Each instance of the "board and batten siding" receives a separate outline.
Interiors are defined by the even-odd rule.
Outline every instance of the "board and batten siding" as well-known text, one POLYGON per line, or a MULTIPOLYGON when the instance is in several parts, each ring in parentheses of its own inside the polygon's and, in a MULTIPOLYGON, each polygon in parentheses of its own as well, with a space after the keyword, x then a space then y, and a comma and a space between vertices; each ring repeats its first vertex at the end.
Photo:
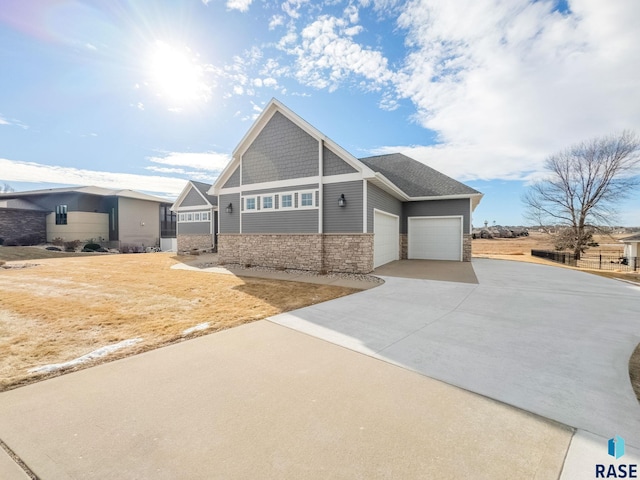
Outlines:
POLYGON ((279 233, 318 233, 318 217, 319 213, 318 209, 309 209, 307 210, 294 210, 267 212, 244 213, 242 219, 242 233, 262 233, 266 234, 279 233))
POLYGON ((401 233, 407 233, 407 217, 422 216, 450 216, 463 215, 463 234, 470 234, 470 221, 471 217, 470 202, 468 198, 462 199, 435 200, 408 202, 403 203, 403 213, 401 219, 401 233))
POLYGON ((239 187, 240 185, 240 169, 238 166, 228 179, 223 186, 223 188, 228 188, 239 187))
POLYGON ((221 234, 228 233, 240 233, 240 216, 241 214, 240 193, 234 194, 224 194, 219 196, 219 218, 220 232, 221 234), (232 213, 230 214, 225 211, 230 202, 232 205, 232 213))
POLYGON ((203 199, 202 195, 198 192, 192 187, 183 200, 180 205, 180 207, 199 206, 208 206, 206 201, 203 199))
POLYGON ((207 234, 211 233, 211 227, 210 222, 178 222, 178 235, 199 234, 207 234))
POLYGON ((319 175, 318 148, 318 141, 279 112, 276 112, 268 122, 242 156, 242 185, 315 176, 319 175))
POLYGON ((402 202, 388 193, 376 186, 369 183, 367 183, 367 233, 374 233, 374 209, 376 209, 402 217, 402 202))
POLYGON ((363 184, 361 180, 341 183, 327 184, 323 185, 323 233, 363 233, 363 184), (337 204, 341 194, 345 195, 346 203, 346 207, 341 207, 337 204))
POLYGON ((325 146, 323 146, 323 175, 327 176, 354 173, 358 171, 350 165, 332 151, 325 146))

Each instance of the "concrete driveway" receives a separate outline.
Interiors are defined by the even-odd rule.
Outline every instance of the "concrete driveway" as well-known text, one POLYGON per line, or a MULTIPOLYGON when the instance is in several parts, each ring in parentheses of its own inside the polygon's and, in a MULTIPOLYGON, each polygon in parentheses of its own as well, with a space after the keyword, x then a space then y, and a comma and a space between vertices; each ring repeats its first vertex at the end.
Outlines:
MULTIPOLYGON (((571 437, 571 430, 539 417, 267 321, 260 321, 56 378, 0 394, 0 438, 41 479, 299 479, 513 479, 550 480, 557 480, 571 437)), ((26 476, 0 448, 0 479, 25 480, 26 476)))
POLYGON ((629 446, 640 447, 640 407, 634 395, 628 376, 628 360, 640 338, 640 287, 564 268, 498 260, 475 259, 473 263, 479 284, 472 284, 387 277, 383 286, 351 296, 274 317, 273 321, 351 349, 416 371, 426 375, 603 437, 622 436, 629 446))

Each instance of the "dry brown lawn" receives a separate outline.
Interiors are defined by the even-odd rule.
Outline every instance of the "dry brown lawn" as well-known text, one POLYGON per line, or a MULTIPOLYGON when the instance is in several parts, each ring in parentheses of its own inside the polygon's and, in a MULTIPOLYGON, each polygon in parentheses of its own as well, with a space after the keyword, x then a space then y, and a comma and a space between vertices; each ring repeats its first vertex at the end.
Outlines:
POLYGON ((27 373, 31 368, 70 361, 102 347, 129 339, 142 338, 141 342, 107 356, 109 360, 148 350, 183 339, 184 330, 206 322, 210 325, 208 329, 190 334, 185 338, 232 327, 283 312, 350 294, 357 290, 332 286, 249 278, 169 268, 180 260, 170 254, 150 254, 109 255, 32 260, 37 266, 21 269, 0 269, 0 391, 53 375, 27 373))

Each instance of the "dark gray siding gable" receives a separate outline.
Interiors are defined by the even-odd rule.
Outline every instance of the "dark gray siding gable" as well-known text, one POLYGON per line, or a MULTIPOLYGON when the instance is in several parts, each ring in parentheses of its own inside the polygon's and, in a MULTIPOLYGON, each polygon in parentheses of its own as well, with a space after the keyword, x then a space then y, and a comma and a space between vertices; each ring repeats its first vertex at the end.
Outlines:
POLYGON ((248 184, 314 176, 319 175, 318 156, 319 144, 315 139, 280 113, 276 112, 242 156, 242 185, 248 184))
POLYGON ((240 203, 240 193, 235 194, 227 194, 219 196, 219 205, 220 233, 240 233, 240 216, 241 212, 240 203), (232 213, 230 214, 225 211, 230 202, 232 205, 232 213))
POLYGON ((238 166, 236 169, 231 175, 227 181, 223 186, 223 188, 227 188, 238 187, 240 186, 240 169, 238 166))
POLYGON ((352 173, 356 173, 358 171, 343 160, 331 150, 324 146, 323 149, 323 175, 327 176, 352 173))
POLYGON ((211 233, 211 226, 209 222, 179 222, 178 225, 178 234, 182 235, 185 234, 207 234, 211 233))
POLYGON ((319 209, 310 209, 308 210, 300 210, 269 212, 245 213, 242 218, 242 227, 243 233, 318 233, 318 221, 319 209))
POLYGON ((363 233, 363 181, 354 181, 333 184, 327 184, 323 186, 323 203, 324 207, 323 216, 323 233, 363 233), (341 207, 337 204, 341 194, 345 195, 346 203, 346 207, 341 207))
POLYGON ((401 233, 407 233, 407 217, 420 216, 446 216, 463 215, 463 234, 470 234, 469 228, 471 215, 470 206, 470 199, 464 198, 462 199, 436 200, 409 202, 403 203, 403 214, 401 218, 401 233))
POLYGON ((203 198, 197 190, 192 187, 187 194, 179 206, 179 207, 198 206, 207 206, 207 202, 203 198))
POLYGON ((367 183, 367 233, 373 233, 374 229, 374 208, 401 217, 402 213, 402 202, 396 198, 374 185, 367 183))

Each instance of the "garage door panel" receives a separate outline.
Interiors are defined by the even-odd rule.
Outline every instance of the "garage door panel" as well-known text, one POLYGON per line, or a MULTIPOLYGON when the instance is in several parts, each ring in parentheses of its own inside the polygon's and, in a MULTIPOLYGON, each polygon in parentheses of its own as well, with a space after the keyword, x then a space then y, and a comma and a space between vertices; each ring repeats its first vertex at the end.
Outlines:
POLYGON ((408 219, 408 258, 413 259, 451 260, 458 261, 462 260, 462 219, 459 217, 421 217, 411 218, 408 219))
POLYGON ((374 268, 390 262, 399 259, 399 217, 379 211, 374 211, 374 268))

